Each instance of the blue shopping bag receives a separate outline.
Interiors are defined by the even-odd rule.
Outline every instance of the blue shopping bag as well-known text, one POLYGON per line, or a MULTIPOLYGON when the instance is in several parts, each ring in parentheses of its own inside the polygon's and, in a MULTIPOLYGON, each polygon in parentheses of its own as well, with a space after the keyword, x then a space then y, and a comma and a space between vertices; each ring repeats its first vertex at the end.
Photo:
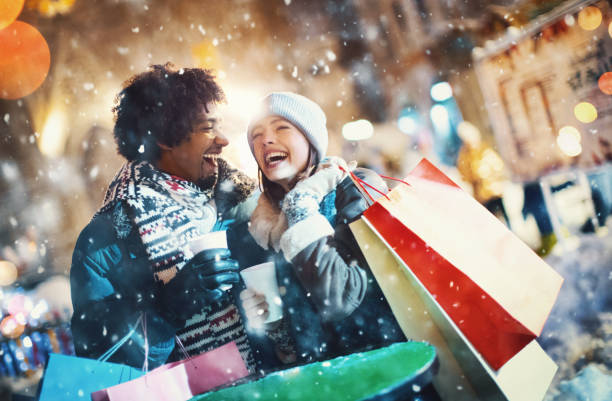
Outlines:
POLYGON ((106 362, 123 344, 129 340, 144 317, 142 315, 131 330, 120 340, 101 356, 97 360, 67 355, 51 353, 47 362, 42 380, 42 384, 38 401, 82 401, 91 399, 91 393, 144 376, 145 371, 121 364, 106 362))
POLYGON ((51 353, 44 374, 39 401, 90 401, 90 393, 112 386, 138 378, 145 374, 142 370, 119 364, 78 357, 51 353))

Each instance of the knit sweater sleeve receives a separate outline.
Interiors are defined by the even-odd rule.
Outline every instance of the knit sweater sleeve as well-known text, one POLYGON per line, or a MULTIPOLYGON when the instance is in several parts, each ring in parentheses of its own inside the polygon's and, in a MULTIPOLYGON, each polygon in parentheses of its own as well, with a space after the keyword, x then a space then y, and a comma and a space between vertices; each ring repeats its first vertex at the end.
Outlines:
MULTIPOLYGON (((109 349, 134 328, 140 316, 146 315, 147 323, 147 337, 149 344, 149 367, 153 368, 165 363, 174 348, 174 332, 169 324, 151 309, 146 307, 146 298, 152 295, 144 287, 151 281, 138 273, 138 267, 127 250, 118 246, 117 242, 112 240, 113 230, 103 216, 99 216, 83 230, 78 240, 74 251, 70 276, 72 301, 74 309, 71 325, 76 353, 80 356, 96 359, 109 349)), ((141 368, 144 361, 144 334, 139 326, 128 342, 123 345, 109 360, 141 368)))
MULTIPOLYGON (((362 196, 349 178, 345 178, 336 188, 336 208, 338 212, 336 218, 336 225, 331 235, 323 236, 308 244, 292 258, 291 262, 300 281, 313 303, 317 308, 324 321, 338 321, 348 316, 359 306, 365 295, 367 287, 367 277, 364 269, 367 265, 359 247, 350 230, 348 224, 360 217, 367 206, 362 196)), ((359 177, 383 191, 387 190, 386 186, 379 177, 368 170, 359 169, 354 172, 359 177)))

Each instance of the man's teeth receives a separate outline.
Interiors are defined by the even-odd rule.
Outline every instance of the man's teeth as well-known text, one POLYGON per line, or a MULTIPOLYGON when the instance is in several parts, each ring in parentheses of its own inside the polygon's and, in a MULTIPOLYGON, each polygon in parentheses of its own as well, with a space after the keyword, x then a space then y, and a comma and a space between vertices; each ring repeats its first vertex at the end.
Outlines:
POLYGON ((204 153, 203 158, 210 159, 214 160, 212 161, 218 161, 216 160, 220 157, 219 156, 218 154, 205 154, 204 153))
POLYGON ((272 163, 270 162, 275 161, 271 159, 273 159, 280 160, 286 158, 288 155, 288 153, 284 152, 273 152, 266 155, 266 163, 272 163))

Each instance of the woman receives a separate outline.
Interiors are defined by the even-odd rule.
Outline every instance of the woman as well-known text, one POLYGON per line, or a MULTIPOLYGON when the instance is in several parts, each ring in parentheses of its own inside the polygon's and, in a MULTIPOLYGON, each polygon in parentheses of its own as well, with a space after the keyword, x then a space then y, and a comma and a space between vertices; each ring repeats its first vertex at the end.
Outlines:
MULTIPOLYGON (((359 218, 366 207, 366 203, 346 172, 351 168, 340 158, 324 158, 328 142, 325 114, 317 104, 299 94, 279 92, 268 95, 263 101, 261 112, 249 124, 248 141, 258 165, 262 194, 251 218, 249 232, 261 247, 277 252, 276 265, 284 309, 284 322, 295 344, 297 356, 301 362, 332 357, 371 347, 377 347, 405 339, 368 267, 347 224, 359 218)), ((242 306, 251 325, 263 326, 274 339, 282 337, 277 326, 264 324, 268 315, 265 295, 246 288, 241 294, 242 306)), ((386 192, 386 186, 377 175, 367 169, 355 169, 353 173, 370 184, 386 192)))

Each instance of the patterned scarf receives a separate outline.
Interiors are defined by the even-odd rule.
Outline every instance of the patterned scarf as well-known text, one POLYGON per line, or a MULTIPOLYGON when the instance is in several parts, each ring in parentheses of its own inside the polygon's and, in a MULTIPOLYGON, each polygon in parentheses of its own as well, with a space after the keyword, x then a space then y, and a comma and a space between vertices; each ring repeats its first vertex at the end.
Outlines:
MULTIPOLYGON (((220 158, 218 171, 209 188, 204 189, 179 177, 173 176, 159 170, 149 163, 144 161, 127 163, 120 170, 107 191, 102 211, 120 205, 127 205, 129 218, 117 219, 114 212, 115 227, 119 236, 135 227, 144 246, 156 280, 165 283, 169 282, 188 261, 191 255, 188 244, 191 240, 211 231, 218 223, 222 215, 247 199, 256 187, 254 180, 230 166, 220 158), (120 228, 127 225, 127 230, 120 228)), ((250 371, 254 366, 253 357, 240 316, 235 305, 227 302, 223 304, 213 304, 187 321, 185 327, 178 331, 177 335, 189 353, 195 355, 212 349, 235 340, 250 371)))

